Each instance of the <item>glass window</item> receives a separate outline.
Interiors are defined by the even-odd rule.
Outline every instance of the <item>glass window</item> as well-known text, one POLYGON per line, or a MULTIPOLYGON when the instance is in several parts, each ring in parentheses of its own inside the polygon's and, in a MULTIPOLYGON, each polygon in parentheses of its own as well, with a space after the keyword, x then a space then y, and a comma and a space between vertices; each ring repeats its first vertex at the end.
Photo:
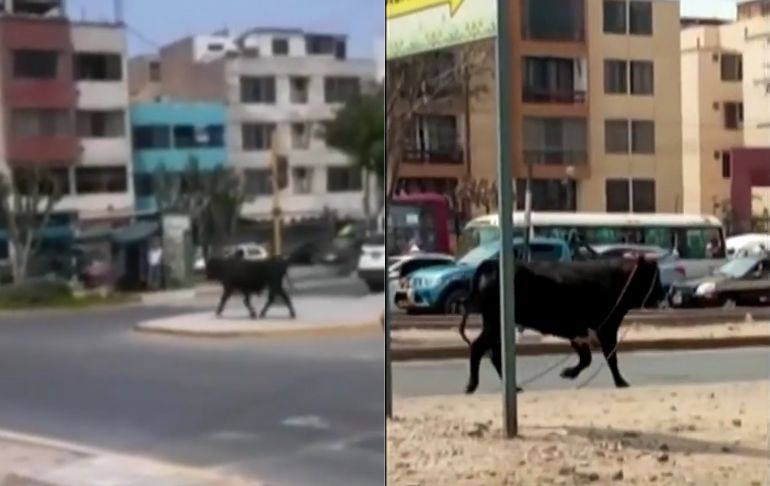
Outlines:
POLYGON ((654 213, 656 208, 655 199, 655 180, 635 179, 632 182, 632 194, 633 198, 632 202, 633 212, 638 213, 654 213))
POLYGON ((347 192, 358 191, 362 189, 362 175, 360 169, 357 167, 329 167, 327 170, 327 192, 347 192))
POLYGON ((652 5, 652 1, 629 1, 629 33, 636 35, 652 35, 653 31, 652 5))
POLYGON ((120 81, 122 78, 122 67, 123 59, 120 54, 100 53, 76 53, 74 57, 74 75, 77 80, 100 81, 120 81))
POLYGON ((625 179, 609 179, 605 181, 606 204, 606 212, 630 212, 629 181, 625 179))
POLYGON ((37 79, 54 79, 58 76, 59 56, 58 51, 25 49, 22 49, 13 51, 13 63, 14 77, 18 78, 37 79))
POLYGON ((272 40, 272 51, 274 56, 287 56, 289 53, 289 40, 284 38, 277 38, 272 40))
POLYGON ((78 194, 118 193, 127 192, 128 185, 127 176, 127 171, 125 166, 116 166, 114 167, 104 166, 102 167, 77 167, 75 172, 76 190, 78 194))
POLYGON ((605 0, 603 6, 603 19, 604 33, 619 34, 626 34, 626 6, 627 4, 625 0, 605 0))
POLYGON ((145 149, 166 149, 171 147, 171 127, 167 125, 140 125, 133 128, 133 140, 134 148, 140 150, 145 149))
POLYGON ((242 148, 246 151, 269 150, 271 147, 272 139, 272 135, 276 128, 275 123, 244 123, 242 126, 242 148))
POLYGON ((631 151, 635 154, 655 154, 655 128, 654 121, 646 120, 631 120, 631 151))
POLYGON ((257 77, 249 76, 242 76, 240 80, 241 94, 241 103, 247 103, 276 104, 276 81, 274 76, 261 76, 257 77))
POLYGON ((640 95, 652 95, 654 92, 654 65, 652 61, 630 61, 631 79, 631 94, 640 95))
POLYGON ((629 153, 629 125, 628 120, 618 119, 609 119, 605 121, 605 152, 608 154, 625 154, 629 153))
POLYGON ((721 80, 730 82, 741 81, 742 79, 742 55, 740 54, 725 53, 721 55, 720 64, 721 80))
POLYGON ((355 77, 326 77, 324 80, 324 94, 326 103, 344 103, 355 98, 361 94, 361 82, 359 78, 355 77))
POLYGON ((610 94, 628 94, 628 62, 624 60, 606 59, 604 62, 604 75, 605 93, 610 94))

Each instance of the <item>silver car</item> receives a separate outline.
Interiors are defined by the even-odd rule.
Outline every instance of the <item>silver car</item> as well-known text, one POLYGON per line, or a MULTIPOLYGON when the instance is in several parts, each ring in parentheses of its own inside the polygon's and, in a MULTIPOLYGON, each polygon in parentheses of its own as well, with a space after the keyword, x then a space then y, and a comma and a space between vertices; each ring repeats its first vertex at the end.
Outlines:
POLYGON ((687 278, 686 269, 678 260, 677 256, 670 251, 658 246, 633 244, 608 244, 606 245, 592 245, 591 248, 597 253, 600 258, 611 258, 630 257, 641 254, 656 259, 659 265, 661 285, 667 292, 674 282, 679 282, 683 281, 687 278))

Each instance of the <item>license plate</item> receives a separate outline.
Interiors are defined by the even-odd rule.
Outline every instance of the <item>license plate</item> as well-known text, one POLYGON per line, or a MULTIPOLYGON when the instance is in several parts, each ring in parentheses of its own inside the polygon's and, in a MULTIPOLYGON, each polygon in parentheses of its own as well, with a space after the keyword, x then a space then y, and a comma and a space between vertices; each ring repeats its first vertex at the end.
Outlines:
POLYGON ((672 303, 675 305, 680 305, 682 302, 682 296, 680 292, 676 292, 672 297, 672 303))

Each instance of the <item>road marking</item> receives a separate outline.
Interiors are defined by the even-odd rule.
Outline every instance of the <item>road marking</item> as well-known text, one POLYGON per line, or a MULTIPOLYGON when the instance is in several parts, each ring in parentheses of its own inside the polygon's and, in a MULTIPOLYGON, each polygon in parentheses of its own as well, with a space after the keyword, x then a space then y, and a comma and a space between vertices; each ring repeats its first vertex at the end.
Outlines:
POLYGON ((320 430, 330 429, 330 423, 319 416, 313 415, 304 416, 291 417, 284 419, 281 423, 285 426, 291 427, 310 428, 320 430))

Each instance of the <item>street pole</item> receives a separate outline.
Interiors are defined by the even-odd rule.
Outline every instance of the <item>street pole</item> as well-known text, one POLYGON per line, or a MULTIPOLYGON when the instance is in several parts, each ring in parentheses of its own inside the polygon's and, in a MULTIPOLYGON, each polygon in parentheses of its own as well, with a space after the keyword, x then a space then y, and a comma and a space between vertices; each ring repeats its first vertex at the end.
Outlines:
POLYGON ((497 41, 496 45, 498 130, 498 161, 499 221, 501 241, 500 264, 501 319, 502 355, 504 431, 506 438, 513 438, 518 434, 516 382, 516 346, 514 300, 513 208, 512 187, 513 181, 511 139, 511 111, 513 106, 511 95, 511 65, 510 0, 497 0, 497 41))
POLYGON ((282 242, 281 238, 282 224, 282 213, 280 197, 280 188, 278 182, 278 161, 279 153, 277 128, 272 132, 271 143, 271 154, 270 158, 272 179, 273 205, 272 209, 273 223, 273 256, 279 256, 282 252, 282 242))
POLYGON ((531 261, 531 253, 530 246, 532 231, 532 198, 533 164, 530 159, 525 161, 527 170, 526 178, 525 199, 525 211, 524 226, 525 230, 524 239, 524 253, 526 261, 531 261))
POLYGON ((385 407, 386 416, 389 420, 393 418, 392 405, 392 372, 391 349, 391 321, 389 307, 389 303, 391 298, 388 282, 388 269, 386 265, 385 274, 385 307, 384 311, 385 355, 385 384, 386 388, 385 407))

